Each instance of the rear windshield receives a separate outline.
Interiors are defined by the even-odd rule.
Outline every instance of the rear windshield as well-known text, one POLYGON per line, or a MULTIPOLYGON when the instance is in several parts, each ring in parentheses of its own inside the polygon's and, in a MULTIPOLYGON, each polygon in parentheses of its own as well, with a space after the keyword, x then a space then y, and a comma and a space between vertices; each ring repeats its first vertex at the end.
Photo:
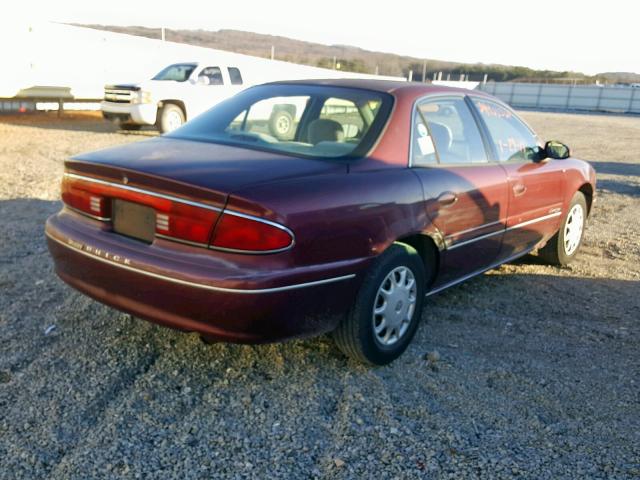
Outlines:
POLYGON ((168 135, 170 137, 227 144, 264 150, 321 158, 355 157, 364 155, 376 141, 389 114, 393 98, 387 94, 359 89, 331 87, 315 85, 291 85, 281 84, 253 87, 218 105, 168 135))
POLYGON ((186 64, 174 64, 167 67, 160 71, 157 75, 153 77, 153 80, 159 80, 174 81, 183 82, 189 79, 197 64, 190 63, 186 64))

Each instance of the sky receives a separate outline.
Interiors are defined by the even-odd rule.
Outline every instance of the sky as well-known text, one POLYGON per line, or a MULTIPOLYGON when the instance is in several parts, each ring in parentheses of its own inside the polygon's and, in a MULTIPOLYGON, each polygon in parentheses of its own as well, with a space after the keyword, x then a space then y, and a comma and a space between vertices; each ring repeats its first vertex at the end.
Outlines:
POLYGON ((505 1, 501 0, 460 1, 398 0, 387 2, 347 0, 295 1, 260 0, 220 1, 183 0, 163 3, 156 0, 110 0, 106 2, 87 0, 26 1, 24 6, 13 6, 25 20, 66 22, 213 30, 235 29, 282 36, 319 43, 351 45, 367 49, 441 60, 519 65, 533 68, 577 71, 591 74, 608 71, 640 72, 640 53, 638 49, 640 34, 640 4, 632 0, 582 1, 570 0, 505 1))

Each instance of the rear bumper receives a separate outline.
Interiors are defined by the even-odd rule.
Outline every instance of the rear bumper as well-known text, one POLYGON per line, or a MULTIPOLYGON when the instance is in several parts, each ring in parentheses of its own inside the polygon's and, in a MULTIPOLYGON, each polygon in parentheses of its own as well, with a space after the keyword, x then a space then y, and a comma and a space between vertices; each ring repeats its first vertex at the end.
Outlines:
POLYGON ((261 343, 319 334, 332 330, 347 312, 357 291, 360 277, 357 273, 364 265, 358 261, 302 268, 276 269, 272 256, 252 256, 250 266, 245 255, 220 253, 160 240, 148 245, 112 233, 102 224, 64 210, 48 219, 45 230, 49 249, 54 260, 56 273, 72 287, 103 303, 153 322, 181 330, 198 332, 208 339, 244 343, 261 343), (235 256, 246 264, 230 261, 235 256))
POLYGON ((131 123, 143 125, 153 125, 156 123, 157 111, 157 104, 141 104, 119 103, 103 101, 101 104, 101 110, 105 119, 113 120, 117 120, 123 123, 131 123))

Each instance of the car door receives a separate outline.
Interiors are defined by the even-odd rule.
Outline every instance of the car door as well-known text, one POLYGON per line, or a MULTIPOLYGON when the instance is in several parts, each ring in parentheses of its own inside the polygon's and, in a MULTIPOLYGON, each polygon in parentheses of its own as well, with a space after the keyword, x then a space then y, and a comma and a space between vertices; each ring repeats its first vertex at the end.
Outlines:
POLYGON ((502 167, 488 158, 486 146, 465 95, 440 97, 430 97, 419 103, 414 110, 410 165, 419 178, 423 187, 427 214, 446 241, 438 277, 434 288, 447 285, 486 268, 494 263, 500 250, 507 210, 508 193, 506 173, 502 167))
POLYGON ((539 242, 552 236, 559 227, 562 211, 564 175, 558 162, 548 159, 540 160, 542 147, 536 136, 531 130, 512 110, 497 102, 482 97, 472 96, 472 103, 476 109, 490 137, 494 156, 507 174, 509 185, 509 204, 503 245, 499 257, 503 260, 516 256, 532 248, 539 242))

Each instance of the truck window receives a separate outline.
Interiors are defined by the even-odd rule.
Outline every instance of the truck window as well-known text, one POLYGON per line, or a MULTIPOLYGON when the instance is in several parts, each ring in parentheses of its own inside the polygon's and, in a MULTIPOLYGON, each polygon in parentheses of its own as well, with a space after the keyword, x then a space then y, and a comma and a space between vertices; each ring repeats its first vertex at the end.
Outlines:
POLYGON ((198 64, 188 63, 186 64, 176 64, 170 65, 163 69, 157 75, 153 77, 153 80, 174 81, 183 82, 189 79, 192 73, 198 64))
POLYGON ((218 67, 207 67, 202 70, 198 76, 199 81, 209 85, 223 85, 223 79, 221 69, 218 67), (208 80, 203 80, 206 78, 208 80))
POLYGON ((232 85, 239 85, 243 84, 243 81, 242 76, 240 70, 236 67, 228 67, 228 71, 230 79, 232 85))

